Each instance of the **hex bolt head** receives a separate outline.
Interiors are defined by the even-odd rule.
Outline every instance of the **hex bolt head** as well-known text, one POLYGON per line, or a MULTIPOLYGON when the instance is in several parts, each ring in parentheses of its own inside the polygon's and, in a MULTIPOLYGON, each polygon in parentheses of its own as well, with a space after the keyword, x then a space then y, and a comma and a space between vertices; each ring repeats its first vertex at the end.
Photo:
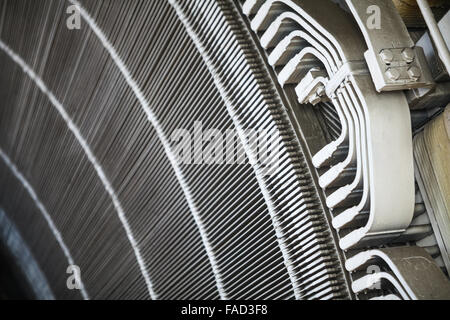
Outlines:
POLYGON ((385 49, 380 52, 380 56, 384 63, 389 64, 393 61, 394 57, 394 55, 391 50, 387 49, 385 49))
POLYGON ((414 51, 410 48, 405 48, 402 52, 403 59, 408 63, 410 63, 414 61, 415 55, 414 51))
POLYGON ((322 85, 318 87, 316 91, 316 94, 320 97, 324 96, 326 92, 325 91, 325 87, 322 85))
POLYGON ((399 79, 401 74, 400 73, 397 69, 393 68, 389 68, 386 72, 386 76, 391 80, 397 80, 399 79))
POLYGON ((408 69, 408 73, 410 77, 412 80, 417 81, 421 76, 421 71, 418 67, 412 66, 412 67, 408 69))

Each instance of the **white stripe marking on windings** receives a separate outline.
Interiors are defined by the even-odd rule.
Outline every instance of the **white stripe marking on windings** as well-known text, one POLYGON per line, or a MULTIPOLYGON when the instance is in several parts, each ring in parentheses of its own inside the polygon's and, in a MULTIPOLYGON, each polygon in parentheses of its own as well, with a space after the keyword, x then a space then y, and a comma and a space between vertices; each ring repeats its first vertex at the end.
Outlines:
POLYGON ((43 93, 48 97, 50 101, 60 114, 66 123, 71 132, 73 133, 80 144, 86 155, 94 167, 98 176, 103 184, 105 189, 111 198, 120 220, 125 230, 126 234, 135 254, 140 270, 144 278, 151 299, 156 299, 157 297, 155 293, 151 282, 138 246, 135 240, 119 200, 114 191, 111 184, 107 178, 104 172, 83 136, 62 105, 53 94, 46 86, 42 80, 26 63, 23 59, 14 52, 0 39, 0 49, 4 51, 7 55, 23 69, 23 72, 27 74, 36 84, 43 93))
MULTIPOLYGON (((181 21, 184 25, 189 35, 200 53, 212 76, 215 84, 218 89, 236 129, 247 157, 251 163, 257 163, 257 159, 256 156, 249 147, 245 137, 246 137, 243 127, 240 123, 239 118, 220 79, 208 54, 197 35, 193 30, 188 20, 187 20, 178 4, 173 0, 168 0, 169 2, 174 8, 181 21)), ((278 219, 276 216, 276 211, 269 192, 263 180, 263 176, 259 171, 256 166, 252 166, 270 215, 277 239, 289 277, 293 287, 294 294, 296 299, 301 299, 301 293, 296 283, 295 273, 284 240, 284 235, 280 229, 278 219)))
POLYGON ((164 132, 156 116, 151 109, 148 102, 144 96, 141 89, 132 77, 130 72, 106 36, 86 10, 81 5, 77 0, 67 0, 71 3, 77 6, 81 15, 96 35, 115 63, 124 77, 127 83, 132 90, 141 105, 143 110, 146 114, 149 121, 153 126, 162 144, 166 154, 172 166, 176 176, 183 191, 188 205, 196 223, 214 274, 219 294, 222 300, 227 300, 228 298, 224 288, 213 250, 210 244, 198 210, 195 205, 195 202, 174 154, 171 149, 169 141, 164 132))
MULTIPOLYGON (((61 234, 55 225, 51 217, 47 211, 45 207, 41 202, 32 187, 26 179, 12 162, 5 152, 0 148, 0 157, 27 191, 44 217, 47 223, 55 237, 68 261, 69 265, 75 265, 74 261, 69 250, 64 241, 61 234)), ((85 300, 89 300, 88 294, 81 280, 81 274, 80 276, 81 294, 85 300)))

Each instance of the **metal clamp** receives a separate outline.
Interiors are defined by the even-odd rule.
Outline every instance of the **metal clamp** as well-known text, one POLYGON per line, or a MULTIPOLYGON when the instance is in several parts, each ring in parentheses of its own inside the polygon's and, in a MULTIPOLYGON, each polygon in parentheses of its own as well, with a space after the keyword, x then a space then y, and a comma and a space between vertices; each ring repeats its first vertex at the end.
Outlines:
POLYGON ((431 73, 426 62, 425 56, 422 48, 415 46, 403 22, 392 1, 378 0, 346 0, 346 1, 362 32, 368 48, 364 55, 377 91, 391 91, 417 88, 432 87, 434 83, 431 73), (374 6, 379 8, 379 26, 375 27, 367 25, 368 14, 367 11, 370 6, 374 6))

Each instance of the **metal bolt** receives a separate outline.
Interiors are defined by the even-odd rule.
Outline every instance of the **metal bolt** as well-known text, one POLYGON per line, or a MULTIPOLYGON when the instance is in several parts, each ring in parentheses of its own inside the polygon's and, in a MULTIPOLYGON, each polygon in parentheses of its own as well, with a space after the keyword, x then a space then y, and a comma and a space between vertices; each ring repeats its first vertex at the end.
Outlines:
POLYGON ((403 59, 408 63, 410 63, 414 61, 415 55, 414 51, 410 48, 405 48, 402 52, 403 59))
POLYGON ((314 95, 310 96, 309 101, 310 104, 314 105, 318 104, 321 100, 321 98, 316 94, 312 94, 314 95))
POLYGON ((380 52, 380 56, 384 63, 389 64, 393 61, 394 57, 394 55, 391 50, 387 49, 385 49, 380 52))
POLYGON ((411 79, 414 79, 412 80, 417 81, 421 76, 421 71, 418 67, 412 66, 412 67, 408 69, 408 73, 411 79))
POLYGON ((386 72, 386 76, 391 80, 398 80, 400 77, 400 73, 397 69, 391 68, 389 68, 386 72))
POLYGON ((316 93, 319 97, 321 97, 325 95, 325 87, 322 85, 318 87, 316 93))

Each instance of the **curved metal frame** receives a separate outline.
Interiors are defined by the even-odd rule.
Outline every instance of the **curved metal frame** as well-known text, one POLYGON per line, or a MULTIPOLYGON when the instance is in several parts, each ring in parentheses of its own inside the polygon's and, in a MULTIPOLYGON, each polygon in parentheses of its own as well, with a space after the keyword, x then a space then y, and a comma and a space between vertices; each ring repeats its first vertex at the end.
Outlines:
MULTIPOLYGON (((342 125, 348 129, 348 150, 346 160, 339 162, 331 161, 331 168, 321 178, 320 182, 322 187, 326 188, 338 182, 345 171, 355 166, 356 170, 349 182, 327 197, 327 205, 332 209, 337 207, 354 208, 333 226, 344 227, 369 206, 369 213, 366 225, 349 233, 340 240, 341 249, 346 250, 368 239, 377 239, 381 242, 391 239, 404 231, 409 225, 412 219, 414 207, 414 183, 412 153, 411 130, 409 120, 409 109, 403 93, 377 94, 368 74, 368 70, 360 70, 364 57, 363 37, 355 32, 348 18, 342 14, 334 14, 332 18, 322 13, 332 8, 330 3, 320 3, 324 10, 310 10, 318 5, 313 1, 271 0, 264 2, 249 0, 243 6, 245 13, 256 13, 251 22, 251 26, 255 32, 264 32, 260 39, 263 47, 275 46, 272 54, 280 57, 289 46, 286 39, 293 39, 293 32, 298 31, 311 36, 309 45, 316 47, 316 51, 304 48, 297 54, 290 52, 291 59, 286 63, 279 74, 279 81, 282 86, 286 83, 299 83, 301 79, 292 76, 295 71, 304 60, 307 52, 312 53, 323 62, 323 56, 328 61, 324 63, 328 72, 327 95, 346 120, 342 125), (391 129, 387 130, 387 120, 391 129)), ((327 146, 315 158, 314 164, 320 167, 337 149, 339 145, 335 142, 327 146)), ((280 67, 280 60, 274 59, 276 63, 280 67)), ((307 36, 301 38, 307 41, 307 36)), ((348 177, 342 177, 345 182, 348 177)))

